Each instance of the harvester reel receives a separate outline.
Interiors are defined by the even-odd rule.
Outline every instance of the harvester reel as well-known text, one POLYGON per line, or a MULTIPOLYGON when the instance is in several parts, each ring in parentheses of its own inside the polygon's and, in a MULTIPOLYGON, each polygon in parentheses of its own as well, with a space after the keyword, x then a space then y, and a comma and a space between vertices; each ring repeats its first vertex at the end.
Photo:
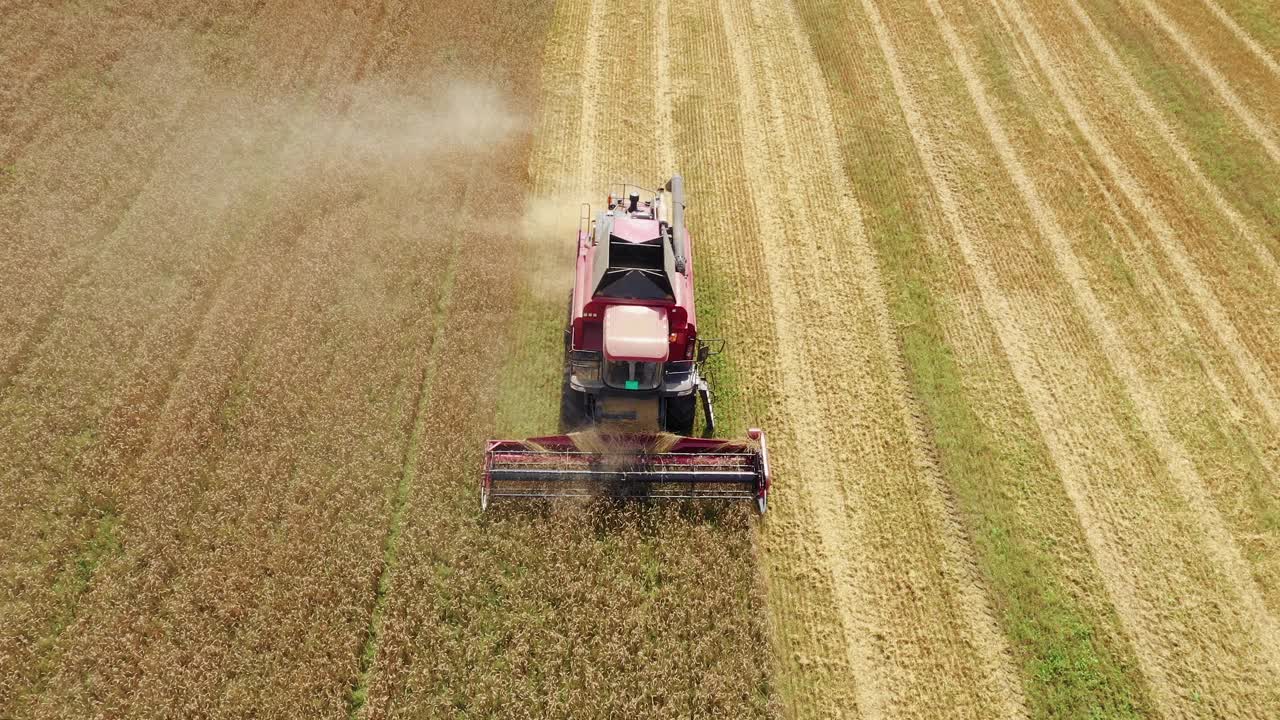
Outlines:
POLYGON ((770 478, 764 433, 757 429, 748 430, 748 439, 735 441, 645 434, 600 435, 595 433, 541 437, 523 441, 490 441, 485 456, 485 468, 481 491, 482 510, 496 498, 645 497, 657 499, 754 500, 762 513, 766 509, 770 478))

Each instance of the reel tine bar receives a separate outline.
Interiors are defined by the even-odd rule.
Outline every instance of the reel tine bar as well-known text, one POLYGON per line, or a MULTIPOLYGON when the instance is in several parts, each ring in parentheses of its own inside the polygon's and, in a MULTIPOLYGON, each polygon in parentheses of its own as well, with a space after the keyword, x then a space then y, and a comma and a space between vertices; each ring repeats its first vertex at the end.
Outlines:
POLYGON ((767 459, 762 432, 752 430, 751 441, 732 441, 677 437, 665 443, 659 435, 626 435, 603 437, 599 443, 609 448, 601 452, 582 451, 572 436, 554 436, 523 441, 489 441, 481 490, 483 508, 496 498, 641 497, 657 499, 756 500, 762 513, 769 483, 767 459), (665 444, 670 446, 660 451, 655 449, 665 444))

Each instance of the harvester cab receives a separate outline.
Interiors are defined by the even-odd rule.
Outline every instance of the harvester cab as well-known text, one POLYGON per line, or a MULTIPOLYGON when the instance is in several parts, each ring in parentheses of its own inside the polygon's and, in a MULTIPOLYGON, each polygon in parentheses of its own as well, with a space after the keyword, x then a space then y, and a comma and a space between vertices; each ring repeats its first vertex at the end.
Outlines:
POLYGON ((570 297, 565 334, 565 361, 561 413, 561 434, 522 441, 489 441, 481 490, 483 508, 494 498, 576 497, 605 495, 709 499, 753 499, 764 513, 770 483, 764 433, 752 428, 746 440, 719 440, 691 437, 699 405, 703 412, 706 436, 715 430, 711 388, 703 372, 705 362, 723 348, 723 341, 706 341, 699 337, 695 310, 692 242, 684 223, 685 200, 682 179, 676 175, 663 187, 654 191, 626 183, 611 190, 604 208, 592 218, 589 207, 579 224, 574 288, 570 297))

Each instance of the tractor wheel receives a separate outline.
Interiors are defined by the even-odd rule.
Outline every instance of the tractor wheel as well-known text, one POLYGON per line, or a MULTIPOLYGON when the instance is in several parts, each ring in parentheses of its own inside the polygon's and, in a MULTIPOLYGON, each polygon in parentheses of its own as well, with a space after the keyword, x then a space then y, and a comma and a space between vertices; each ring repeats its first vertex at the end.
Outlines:
POLYGON ((568 353, 572 350, 572 332, 573 310, 573 292, 571 289, 568 294, 566 317, 566 324, 564 332, 564 350, 567 358, 568 353))
POLYGON ((587 425, 586 402, 586 394, 582 392, 573 390, 570 384, 570 369, 566 361, 563 376, 560 415, 560 433, 576 432, 587 425))
POLYGON ((695 392, 685 396, 666 398, 665 429, 669 432, 681 435, 688 435, 692 434, 696 413, 696 406, 697 396, 695 392))
POLYGON ((569 360, 572 349, 571 337, 573 292, 570 290, 567 301, 566 325, 564 332, 564 348, 562 389, 560 413, 560 433, 566 433, 575 432, 584 428, 588 423, 585 393, 573 390, 570 384, 570 376, 571 372, 569 360))

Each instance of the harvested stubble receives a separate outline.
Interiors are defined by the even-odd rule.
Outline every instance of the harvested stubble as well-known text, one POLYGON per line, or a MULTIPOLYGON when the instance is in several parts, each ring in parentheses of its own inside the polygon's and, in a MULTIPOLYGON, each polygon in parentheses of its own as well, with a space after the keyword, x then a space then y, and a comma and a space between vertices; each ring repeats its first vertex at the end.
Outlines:
MULTIPOLYGON (((1276 696, 1265 680, 1275 667, 1273 622, 1216 509, 1206 501, 1206 486, 1186 446, 1170 427, 1167 394, 1213 392, 1212 382, 1166 389, 1167 356, 1149 371, 1134 358, 1144 351, 1160 353, 1160 345, 1139 347, 1102 303, 1118 286, 1104 276, 1089 277, 1085 267, 1105 245, 1125 236, 1123 229, 1105 233, 1075 225, 1080 200, 1068 201, 1063 194, 1100 192, 1097 185, 1129 197, 1175 268, 1179 248, 1148 203, 1137 200, 1163 177, 1118 171, 1079 116, 1067 115, 1106 174, 1083 166, 1069 183, 1062 180, 1084 149, 1077 146, 1049 164, 1042 159, 1057 148, 1056 141, 1027 142, 1039 122, 1061 122, 1036 111, 1005 118, 1021 101, 1009 88, 1021 84, 1019 73, 1001 70, 1020 61, 1015 47, 1001 57, 990 41, 970 34, 966 8, 866 2, 865 7, 893 73, 893 83, 932 191, 1012 371, 1034 415, 1126 638, 1133 644, 1139 677, 1149 686, 1152 705, 1169 715, 1189 711, 1208 697, 1218 706, 1258 709, 1274 706, 1276 696), (1170 611, 1169 587, 1178 587, 1175 613, 1170 611), (1202 688, 1190 697, 1179 688, 1202 688), (927 97, 937 104, 922 112, 927 97)), ((1214 322, 1207 339, 1233 354, 1230 324, 1214 322)), ((1197 310, 1211 314, 1213 295, 1200 291, 1197 310)), ((1117 301, 1136 311, 1130 286, 1117 301)), ((1113 227, 1124 225, 1099 209, 1094 215, 1113 227)), ((1079 138, 1066 128, 1055 136, 1062 141, 1079 138)), ((1196 290, 1192 272, 1184 272, 1182 280, 1196 290)), ((1049 111, 1054 103, 1041 100, 1034 107, 1049 111)))

